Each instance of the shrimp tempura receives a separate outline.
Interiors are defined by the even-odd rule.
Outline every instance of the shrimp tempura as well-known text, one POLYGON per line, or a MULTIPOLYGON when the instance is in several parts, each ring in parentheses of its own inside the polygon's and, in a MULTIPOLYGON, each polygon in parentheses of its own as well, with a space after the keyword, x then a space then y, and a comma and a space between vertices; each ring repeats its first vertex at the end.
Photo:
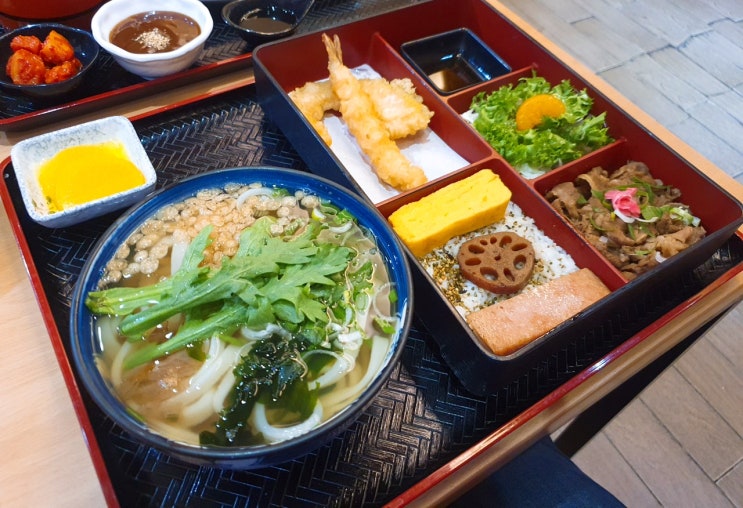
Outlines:
POLYGON ((383 121, 392 139, 400 139, 414 134, 424 129, 428 126, 433 113, 423 102, 422 97, 416 93, 414 85, 409 78, 401 78, 388 81, 383 78, 361 80, 363 89, 370 97, 379 116, 383 121))
MULTIPOLYGON (((359 80, 363 89, 369 96, 379 116, 383 121, 392 139, 401 139, 419 132, 427 127, 433 114, 416 92, 413 84, 409 78, 394 79, 389 81, 383 78, 364 78, 359 80)), ((340 101, 333 91, 330 81, 309 82, 289 92, 289 96, 324 141, 330 146, 332 141, 323 121, 325 112, 340 109, 340 101)))
POLYGON ((379 179, 399 190, 407 190, 424 184, 427 179, 422 169, 414 165, 403 155, 379 116, 370 97, 363 89, 359 81, 343 63, 340 41, 337 35, 332 40, 325 34, 321 35, 328 54, 328 69, 332 87, 340 102, 340 112, 349 130, 355 138, 361 149, 368 158, 379 179))

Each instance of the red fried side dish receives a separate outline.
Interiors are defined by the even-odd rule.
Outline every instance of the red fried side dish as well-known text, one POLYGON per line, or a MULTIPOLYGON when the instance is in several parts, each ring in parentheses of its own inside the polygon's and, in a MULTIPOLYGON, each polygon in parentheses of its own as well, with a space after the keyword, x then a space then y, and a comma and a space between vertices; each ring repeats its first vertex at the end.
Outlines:
POLYGON ((11 40, 10 46, 11 50, 15 52, 20 49, 24 49, 29 51, 35 54, 39 54, 42 46, 42 43, 38 37, 32 36, 18 35, 11 40))
POLYGON ((30 85, 37 85, 45 82, 46 67, 42 58, 37 54, 31 52, 26 49, 19 49, 11 55, 6 66, 6 72, 15 84, 30 85))
POLYGON ((73 47, 64 36, 52 29, 43 42, 37 37, 20 35, 13 38, 10 45, 13 52, 6 65, 6 74, 10 77, 14 84, 26 85, 50 84, 67 80, 77 74, 82 69, 82 64, 75 55, 73 47))

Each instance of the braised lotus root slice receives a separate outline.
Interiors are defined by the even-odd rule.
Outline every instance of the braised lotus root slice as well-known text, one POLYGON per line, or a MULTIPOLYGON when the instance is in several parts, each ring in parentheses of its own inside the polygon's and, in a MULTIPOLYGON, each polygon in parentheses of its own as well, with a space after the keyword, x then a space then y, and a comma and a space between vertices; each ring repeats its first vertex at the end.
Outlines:
POLYGON ((458 253, 458 261, 462 275, 476 285, 494 293, 507 294, 516 292, 524 288, 530 279, 534 268, 535 254, 532 244, 524 238, 511 232, 500 232, 476 237, 462 244, 458 253))

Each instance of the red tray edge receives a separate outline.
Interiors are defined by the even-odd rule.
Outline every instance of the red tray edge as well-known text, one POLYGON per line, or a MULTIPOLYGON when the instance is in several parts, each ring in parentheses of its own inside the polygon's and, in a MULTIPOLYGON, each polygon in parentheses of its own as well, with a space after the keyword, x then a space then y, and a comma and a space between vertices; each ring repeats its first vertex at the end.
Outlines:
MULTIPOLYGON (((6 185, 2 185, 0 189, 0 198, 3 203, 7 216, 28 275, 30 280, 34 295, 42 315, 43 320, 49 336, 51 344, 67 389, 87 447, 107 505, 111 507, 118 507, 119 505, 102 453, 98 445, 89 416, 85 408, 80 389, 75 379, 71 364, 64 350, 64 346, 53 316, 46 296, 41 285, 41 279, 32 257, 30 250, 6 185)), ((0 167, 0 173, 4 174, 9 168, 11 160, 9 156, 0 167)))
MULTIPOLYGON (((41 278, 32 256, 16 210, 12 203, 12 199, 6 185, 1 185, 0 190, 0 197, 27 272, 35 298, 40 309, 45 326, 50 337, 50 341, 67 389, 87 447, 107 505, 112 508, 120 507, 104 458, 100 449, 88 414, 84 404, 79 386, 75 379, 72 367, 65 351, 59 331, 52 315, 50 306, 41 284, 41 278)), ((131 117, 134 120, 150 117, 242 87, 249 86, 255 81, 251 78, 245 82, 217 91, 211 91, 191 97, 185 100, 162 106, 153 110, 131 117)), ((0 174, 4 175, 10 168, 12 158, 8 157, 0 163, 0 174)))

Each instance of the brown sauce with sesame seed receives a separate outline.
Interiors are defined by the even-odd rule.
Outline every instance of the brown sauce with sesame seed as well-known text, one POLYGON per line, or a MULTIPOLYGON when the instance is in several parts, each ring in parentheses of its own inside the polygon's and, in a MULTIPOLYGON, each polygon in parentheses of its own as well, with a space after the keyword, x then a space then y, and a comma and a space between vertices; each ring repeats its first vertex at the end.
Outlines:
POLYGON ((186 44, 198 36, 201 31, 197 22, 189 16, 171 11, 149 11, 130 16, 115 26, 109 38, 112 43, 128 52, 137 54, 158 53, 172 51, 186 44))

